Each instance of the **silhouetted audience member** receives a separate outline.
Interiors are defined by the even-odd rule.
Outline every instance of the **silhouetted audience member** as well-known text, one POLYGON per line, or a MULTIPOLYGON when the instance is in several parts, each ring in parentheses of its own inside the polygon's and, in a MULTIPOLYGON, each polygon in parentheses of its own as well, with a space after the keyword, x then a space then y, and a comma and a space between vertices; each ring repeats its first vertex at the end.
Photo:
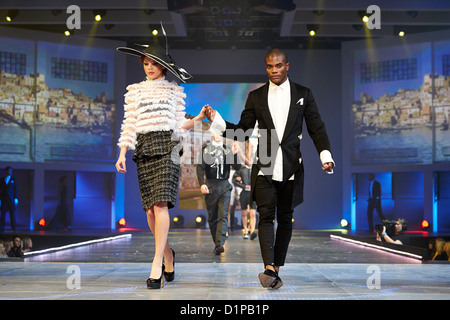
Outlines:
POLYGON ((447 260, 450 261, 450 241, 447 241, 444 246, 444 252, 445 252, 447 256, 447 260))
POLYGON ((14 237, 12 242, 13 242, 8 254, 9 257, 23 257, 22 244, 21 238, 17 236, 15 237, 14 237))
POLYGON ((6 258, 8 257, 6 249, 7 248, 5 244, 6 243, 0 242, 0 258, 6 258))
POLYGON ((24 237, 23 239, 22 246, 22 250, 25 254, 25 252, 30 252, 32 249, 32 245, 33 247, 32 241, 30 237, 24 237))
POLYGON ((444 249, 445 241, 444 239, 439 237, 435 239, 434 248, 433 248, 431 260, 435 260, 437 261, 444 260, 448 260, 448 257, 444 249))

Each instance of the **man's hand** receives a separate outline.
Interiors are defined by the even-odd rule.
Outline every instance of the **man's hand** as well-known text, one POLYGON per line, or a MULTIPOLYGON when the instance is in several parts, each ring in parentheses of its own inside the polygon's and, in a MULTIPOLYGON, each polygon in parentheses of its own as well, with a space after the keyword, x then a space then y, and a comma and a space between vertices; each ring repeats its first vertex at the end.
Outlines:
POLYGON ((200 189, 201 189, 201 193, 204 194, 209 194, 209 190, 207 186, 208 185, 203 184, 200 189))
POLYGON ((203 121, 206 117, 206 110, 207 106, 203 106, 203 107, 198 115, 197 114, 196 120, 199 121, 203 121))
POLYGON ((330 173, 333 171, 334 164, 332 162, 328 162, 324 164, 323 165, 322 170, 323 170, 330 173))
POLYGON ((209 105, 205 105, 204 107, 205 109, 206 117, 209 121, 213 122, 215 117, 216 110, 212 109, 209 105))

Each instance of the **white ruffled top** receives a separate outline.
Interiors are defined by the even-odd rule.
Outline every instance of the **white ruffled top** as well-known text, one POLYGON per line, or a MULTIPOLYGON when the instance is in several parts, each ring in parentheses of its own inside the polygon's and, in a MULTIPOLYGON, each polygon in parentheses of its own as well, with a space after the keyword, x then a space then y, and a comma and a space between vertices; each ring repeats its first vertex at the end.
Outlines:
POLYGON ((163 77, 156 80, 146 80, 139 83, 132 84, 127 87, 128 92, 125 94, 124 119, 121 128, 121 133, 118 142, 119 147, 126 146, 134 151, 138 134, 143 134, 154 131, 173 131, 177 137, 182 136, 183 132, 182 126, 187 120, 185 117, 185 97, 184 88, 180 86, 175 82, 169 82, 163 77))

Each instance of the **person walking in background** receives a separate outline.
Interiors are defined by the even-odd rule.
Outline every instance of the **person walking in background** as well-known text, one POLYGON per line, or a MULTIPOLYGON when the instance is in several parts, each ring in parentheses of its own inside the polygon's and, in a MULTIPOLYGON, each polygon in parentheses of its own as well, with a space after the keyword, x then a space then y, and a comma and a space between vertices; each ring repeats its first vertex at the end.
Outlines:
POLYGON ((381 221, 386 220, 386 219, 382 212, 381 203, 381 185, 375 178, 374 174, 372 172, 369 176, 369 194, 367 212, 369 231, 374 231, 373 216, 373 211, 376 210, 379 217, 381 221))
POLYGON ((200 187, 200 191, 205 197, 205 201, 208 213, 208 222, 212 238, 215 246, 214 254, 219 255, 225 251, 224 245, 227 237, 228 225, 228 219, 227 215, 230 201, 232 186, 229 181, 230 173, 232 166, 235 170, 239 170, 240 166, 237 162, 236 154, 237 150, 229 147, 224 144, 223 137, 218 135, 213 135, 213 139, 210 144, 204 147, 202 153, 202 163, 197 166, 197 177, 200 187))
POLYGON ((233 183, 238 187, 242 189, 241 193, 239 198, 241 207, 241 216, 242 226, 244 230, 243 239, 249 239, 254 240, 257 235, 255 230, 256 222, 256 205, 254 202, 250 203, 251 177, 251 169, 243 165, 240 170, 236 171, 233 177, 233 183))
POLYGON ((0 180, 0 203, 1 207, 0 228, 0 232, 4 231, 6 220, 6 213, 9 212, 11 228, 14 232, 16 229, 16 219, 15 215, 16 207, 18 203, 18 197, 17 184, 15 179, 12 175, 13 171, 12 167, 9 166, 5 168, 5 172, 4 176, 0 180))
POLYGON ((59 180, 58 191, 58 200, 56 212, 52 219, 46 228, 51 229, 57 229, 64 228, 70 231, 71 227, 71 216, 69 207, 67 199, 67 192, 68 194, 67 185, 67 175, 62 175, 59 180))
POLYGON ((244 163, 239 170, 234 173, 233 178, 233 184, 241 190, 239 197, 241 208, 241 219, 243 231, 243 238, 253 240, 257 237, 256 228, 256 205, 255 201, 250 202, 251 196, 251 167, 253 163, 254 153, 253 145, 250 141, 251 137, 244 145, 244 153, 239 146, 240 142, 234 142, 238 147, 238 155, 241 161, 244 163))

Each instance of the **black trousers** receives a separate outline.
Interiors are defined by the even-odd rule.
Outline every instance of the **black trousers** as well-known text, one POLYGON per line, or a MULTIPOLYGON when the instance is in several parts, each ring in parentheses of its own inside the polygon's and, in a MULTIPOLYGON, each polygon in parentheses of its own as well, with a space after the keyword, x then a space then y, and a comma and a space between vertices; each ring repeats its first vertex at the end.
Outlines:
POLYGON ((292 198, 294 187, 294 181, 279 182, 274 181, 267 177, 263 176, 258 176, 256 181, 255 190, 255 198, 259 215, 258 233, 262 257, 264 265, 283 266, 284 264, 289 244, 292 234, 292 218, 293 214, 292 203, 292 198), (275 216, 278 224, 275 237, 274 224, 275 216))
POLYGON ((381 204, 381 200, 379 199, 373 198, 369 198, 368 200, 367 215, 368 221, 369 231, 373 231, 374 230, 373 219, 373 213, 374 209, 376 210, 381 221, 385 220, 386 219, 382 212, 381 204))
POLYGON ((2 201, 1 206, 0 227, 0 232, 4 232, 6 217, 6 213, 9 212, 11 225, 11 230, 15 230, 16 229, 16 225, 15 212, 16 207, 14 203, 6 199, 2 201))
POLYGON ((227 180, 214 180, 210 179, 208 183, 209 194, 205 194, 205 201, 208 213, 208 222, 212 239, 216 246, 224 245, 226 240, 228 228, 228 219, 227 215, 230 202, 232 186, 230 184, 227 180))

